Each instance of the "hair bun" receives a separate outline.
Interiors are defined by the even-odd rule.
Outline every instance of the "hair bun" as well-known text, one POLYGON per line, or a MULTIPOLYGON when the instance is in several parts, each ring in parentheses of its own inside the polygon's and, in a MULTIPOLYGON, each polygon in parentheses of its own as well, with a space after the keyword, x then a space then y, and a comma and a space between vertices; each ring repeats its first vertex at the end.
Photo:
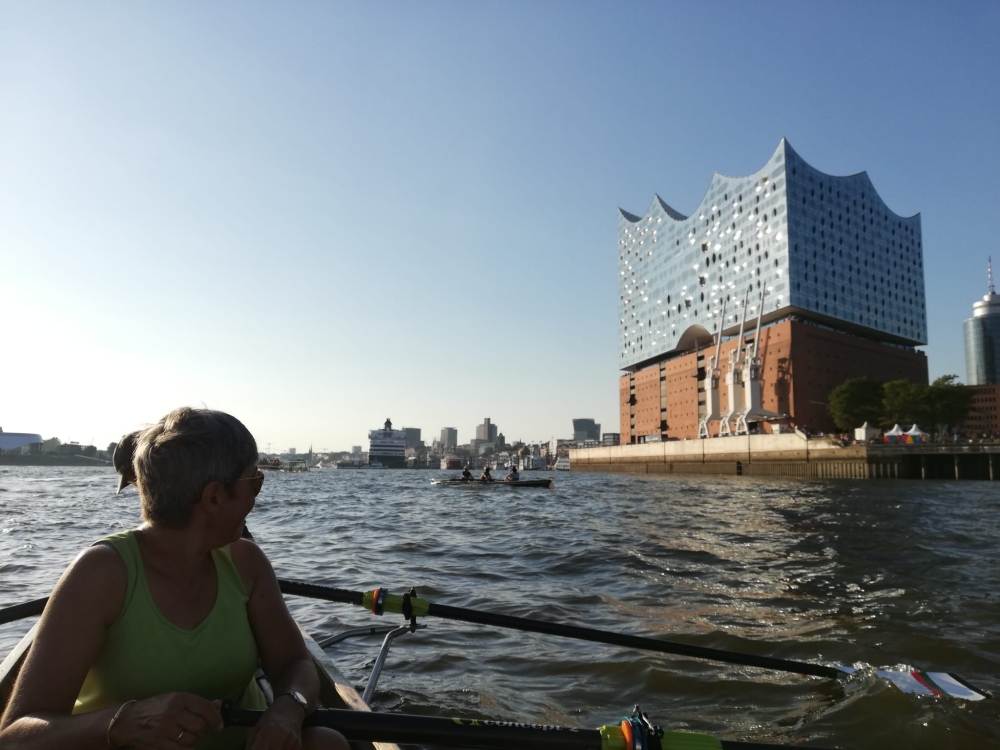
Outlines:
POLYGON ((115 470, 120 476, 118 489, 116 494, 120 493, 125 486, 136 483, 136 477, 133 465, 133 459, 140 431, 135 431, 122 437, 115 448, 112 459, 115 470))

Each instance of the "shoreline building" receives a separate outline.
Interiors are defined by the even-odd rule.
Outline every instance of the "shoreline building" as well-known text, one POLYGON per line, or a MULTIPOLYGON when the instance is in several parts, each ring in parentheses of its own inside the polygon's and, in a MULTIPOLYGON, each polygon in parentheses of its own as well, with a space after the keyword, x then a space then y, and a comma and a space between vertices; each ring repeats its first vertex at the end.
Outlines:
POLYGON ((577 442, 583 442, 591 440, 596 441, 600 441, 601 431, 601 425, 591 418, 582 418, 580 419, 573 419, 573 440, 577 442))
POLYGON ((424 447, 421 435, 421 428, 403 427, 403 431, 406 437, 406 442, 405 447, 408 449, 412 449, 416 450, 424 447))
POLYGON ((389 468, 406 468, 406 432, 402 430, 393 430, 391 420, 387 418, 382 429, 369 430, 369 445, 368 464, 380 463, 389 468))
POLYGON ((964 386, 972 392, 972 401, 970 411, 963 426, 972 437, 978 437, 995 438, 1000 435, 1000 384, 964 386))
POLYGON ((42 452, 43 440, 40 434, 26 433, 5 433, 0 426, 0 455, 6 451, 12 451, 22 452, 23 449, 30 449, 31 446, 38 446, 37 452, 42 452))
POLYGON ((458 444, 457 437, 457 428, 445 427, 441 429, 440 441, 445 450, 455 450, 458 444))
POLYGON ((972 406, 964 427, 973 435, 991 437, 1000 435, 1000 373, 997 368, 1000 363, 1000 295, 996 295, 992 272, 991 257, 988 261, 988 293, 973 305, 973 316, 964 322, 964 333, 967 381, 966 387, 972 391, 972 406))
POLYGON ((498 427, 492 423, 490 418, 486 417, 482 424, 476 426, 475 432, 476 434, 475 439, 479 441, 490 443, 495 443, 498 438, 498 427))
POLYGON ((982 299, 973 304, 973 317, 964 321, 964 333, 967 380, 967 385, 991 385, 1000 383, 998 367, 1000 363, 1000 295, 996 294, 993 280, 991 258, 988 262, 988 292, 982 299))
POLYGON ((621 444, 787 430, 797 427, 819 432, 834 429, 826 407, 827 393, 849 377, 867 377, 880 382, 904 377, 916 383, 927 383, 927 356, 915 348, 927 342, 920 214, 903 218, 888 209, 865 172, 839 178, 810 167, 784 139, 761 170, 744 178, 715 174, 698 208, 687 217, 656 196, 643 217, 620 209, 618 245, 619 315, 620 424, 621 444))

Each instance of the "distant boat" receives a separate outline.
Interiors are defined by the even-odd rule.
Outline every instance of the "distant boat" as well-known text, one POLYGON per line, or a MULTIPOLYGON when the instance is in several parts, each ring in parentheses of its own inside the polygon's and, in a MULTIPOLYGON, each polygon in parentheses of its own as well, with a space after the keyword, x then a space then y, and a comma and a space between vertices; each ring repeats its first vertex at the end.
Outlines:
POLYGON ((553 466, 553 469, 557 470, 566 471, 570 471, 570 458, 563 456, 558 457, 553 466))
POLYGON ((304 472, 309 470, 307 462, 303 459, 291 459, 284 462, 280 465, 280 470, 288 472, 304 472))
POLYGON ((514 489, 521 488, 539 488, 554 489, 554 483, 550 478, 511 481, 495 480, 489 481, 475 480, 464 480, 456 478, 440 479, 430 480, 434 486, 451 487, 502 488, 514 489))
POLYGON ((383 463, 379 462, 364 463, 359 461, 342 461, 336 463, 336 469, 385 469, 386 467, 383 463))

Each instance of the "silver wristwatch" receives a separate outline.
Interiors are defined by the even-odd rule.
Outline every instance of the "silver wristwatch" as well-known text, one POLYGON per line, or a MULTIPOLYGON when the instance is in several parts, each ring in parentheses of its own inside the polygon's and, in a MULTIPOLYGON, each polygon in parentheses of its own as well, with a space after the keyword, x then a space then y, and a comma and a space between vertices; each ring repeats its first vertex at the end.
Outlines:
POLYGON ((304 715, 308 713, 308 701, 302 693, 295 691, 288 691, 275 697, 275 699, 285 696, 291 697, 294 702, 302 708, 304 715))

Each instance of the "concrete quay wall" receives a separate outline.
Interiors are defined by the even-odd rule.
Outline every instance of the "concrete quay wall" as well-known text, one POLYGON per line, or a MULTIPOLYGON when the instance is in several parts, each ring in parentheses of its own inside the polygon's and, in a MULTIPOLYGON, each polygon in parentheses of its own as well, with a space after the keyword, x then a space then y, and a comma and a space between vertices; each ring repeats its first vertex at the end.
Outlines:
POLYGON ((693 475, 843 479, 993 479, 1000 470, 1000 446, 976 446, 976 451, 960 446, 883 446, 851 445, 842 447, 830 438, 809 439, 799 434, 741 436, 569 450, 571 471, 693 475))

